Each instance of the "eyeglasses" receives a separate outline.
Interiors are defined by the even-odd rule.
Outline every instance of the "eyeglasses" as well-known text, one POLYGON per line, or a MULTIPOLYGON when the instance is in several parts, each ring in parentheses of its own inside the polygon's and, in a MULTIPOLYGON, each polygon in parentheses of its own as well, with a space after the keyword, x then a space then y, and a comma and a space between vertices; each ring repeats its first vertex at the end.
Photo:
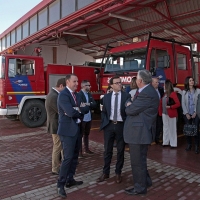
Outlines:
POLYGON ((84 85, 90 87, 92 86, 90 85, 84 85))
POLYGON ((118 85, 123 84, 120 82, 115 82, 117 83, 112 83, 118 85))

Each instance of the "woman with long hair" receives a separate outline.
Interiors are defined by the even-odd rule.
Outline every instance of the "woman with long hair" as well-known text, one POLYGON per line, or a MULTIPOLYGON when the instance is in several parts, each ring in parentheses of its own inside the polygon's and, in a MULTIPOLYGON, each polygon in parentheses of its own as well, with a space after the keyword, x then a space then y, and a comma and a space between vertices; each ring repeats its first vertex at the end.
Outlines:
POLYGON ((179 99, 178 98, 176 92, 174 92, 173 85, 171 81, 170 80, 166 80, 164 86, 165 95, 163 97, 160 102, 159 111, 159 115, 162 116, 163 122, 163 146, 165 146, 170 145, 172 149, 173 148, 177 147, 177 132, 176 119, 178 115, 177 109, 180 105, 179 99))
POLYGON ((199 152, 199 118, 196 113, 197 108, 197 104, 198 96, 200 93, 200 89, 196 88, 194 81, 194 80, 191 76, 187 76, 185 80, 184 89, 182 93, 182 107, 183 111, 184 119, 185 124, 190 124, 194 123, 197 127, 197 135, 193 137, 189 136, 186 136, 187 144, 186 151, 190 151, 192 147, 192 138, 194 138, 195 146, 195 153, 198 154, 199 152))
POLYGON ((130 84, 131 91, 128 93, 132 96, 130 97, 134 97, 135 94, 138 89, 138 87, 136 83, 136 77, 133 77, 130 84))

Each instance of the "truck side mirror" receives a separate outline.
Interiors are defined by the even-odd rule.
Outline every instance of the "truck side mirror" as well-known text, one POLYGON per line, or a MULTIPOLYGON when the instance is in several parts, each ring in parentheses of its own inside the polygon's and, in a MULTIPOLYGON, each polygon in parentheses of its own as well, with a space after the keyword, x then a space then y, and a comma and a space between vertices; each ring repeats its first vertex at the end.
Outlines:
POLYGON ((95 74, 99 74, 100 72, 100 70, 96 68, 95 67, 94 72, 95 74))

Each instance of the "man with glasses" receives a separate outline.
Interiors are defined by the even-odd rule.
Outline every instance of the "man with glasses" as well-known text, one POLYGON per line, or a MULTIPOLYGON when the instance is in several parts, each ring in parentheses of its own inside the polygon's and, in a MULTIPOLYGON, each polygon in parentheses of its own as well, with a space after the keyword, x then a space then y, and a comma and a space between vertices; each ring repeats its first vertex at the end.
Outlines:
MULTIPOLYGON (((92 117, 91 110, 96 108, 96 104, 97 105, 91 94, 90 95, 90 90, 91 86, 89 81, 87 80, 83 80, 81 83, 81 88, 82 88, 79 94, 81 98, 81 102, 85 103, 90 109, 89 113, 85 114, 83 119, 81 123, 81 140, 83 136, 84 149, 85 151, 83 152, 89 154, 93 154, 93 153, 89 148, 89 137, 92 121, 92 117)), ((81 147, 79 153, 79 158, 81 158, 83 157, 82 150, 82 141, 81 143, 81 147)))
POLYGON ((115 171, 116 175, 115 180, 116 183, 121 183, 122 179, 121 174, 124 162, 124 152, 125 144, 123 136, 123 132, 124 122, 126 118, 125 107, 125 102, 130 98, 131 98, 130 94, 127 93, 122 91, 122 85, 120 77, 116 76, 111 78, 109 82, 111 87, 112 87, 113 91, 105 95, 103 99, 103 107, 101 117, 101 121, 100 130, 104 130, 104 162, 103 173, 97 180, 97 182, 101 182, 109 178, 110 170, 110 166, 113 153, 113 145, 115 140, 116 140, 117 148, 117 161, 115 171))

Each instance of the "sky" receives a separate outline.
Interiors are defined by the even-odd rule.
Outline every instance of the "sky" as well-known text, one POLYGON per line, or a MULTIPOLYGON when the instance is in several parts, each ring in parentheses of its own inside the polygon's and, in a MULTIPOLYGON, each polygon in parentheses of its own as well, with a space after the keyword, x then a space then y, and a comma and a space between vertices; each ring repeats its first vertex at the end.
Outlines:
POLYGON ((6 30, 8 28, 20 18, 25 14, 39 3, 43 0, 10 0, 6 1, 0 0, 0 34, 6 30))

